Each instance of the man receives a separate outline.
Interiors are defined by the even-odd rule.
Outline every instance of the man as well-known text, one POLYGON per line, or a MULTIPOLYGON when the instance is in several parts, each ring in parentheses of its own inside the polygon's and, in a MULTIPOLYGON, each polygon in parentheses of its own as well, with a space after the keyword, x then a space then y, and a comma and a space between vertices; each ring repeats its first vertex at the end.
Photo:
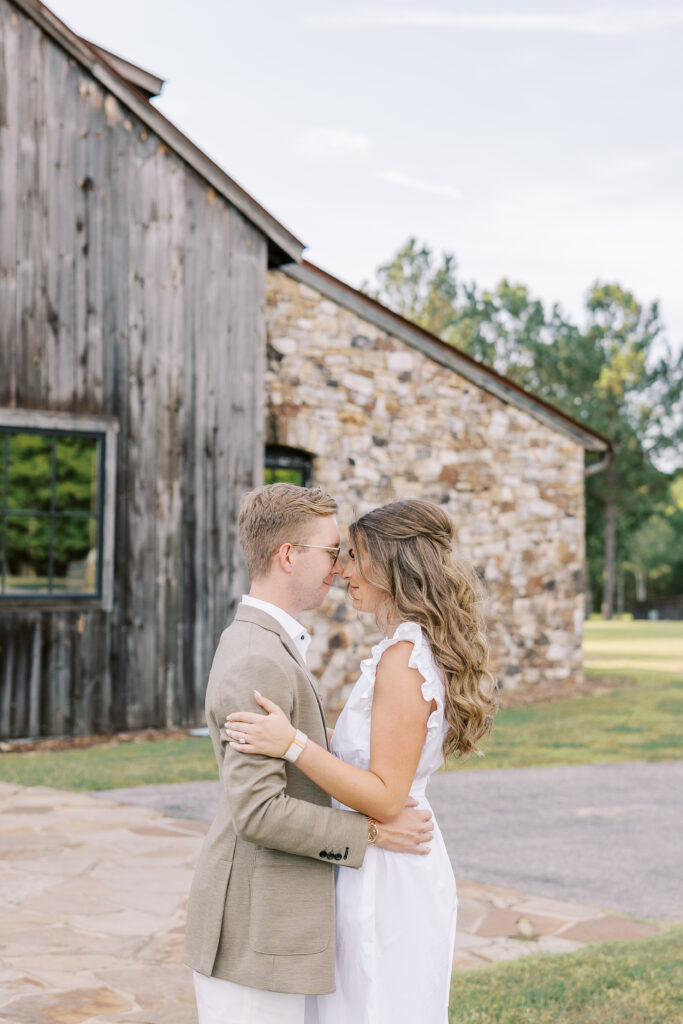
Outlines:
POLYGON ((253 696, 255 689, 280 705, 298 731, 299 744, 307 737, 324 746, 329 740, 319 695, 304 660, 310 637, 297 620, 302 611, 320 606, 339 570, 340 539, 334 500, 321 489, 276 484, 251 492, 244 501, 239 521, 240 538, 251 582, 250 594, 243 598, 233 623, 222 635, 211 669, 206 698, 206 717, 218 763, 221 786, 218 812, 202 848, 190 894, 184 960, 194 971, 199 1024, 299 1024, 315 1020, 313 1001, 305 996, 334 991, 334 867, 359 868, 369 841, 398 852, 424 853, 431 834, 430 814, 406 807, 391 825, 378 824, 360 814, 330 807, 330 798, 295 768, 296 741, 281 760, 231 751, 223 727, 227 714, 242 709, 261 711, 253 696))

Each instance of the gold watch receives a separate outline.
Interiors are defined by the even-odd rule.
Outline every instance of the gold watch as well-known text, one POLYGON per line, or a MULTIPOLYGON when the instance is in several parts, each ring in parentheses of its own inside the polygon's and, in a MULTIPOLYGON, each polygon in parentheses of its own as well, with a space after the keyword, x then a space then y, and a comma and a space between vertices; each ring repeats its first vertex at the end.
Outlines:
POLYGON ((368 821, 368 845, 374 845, 377 843, 378 835, 378 828, 376 823, 374 819, 367 815, 368 821))

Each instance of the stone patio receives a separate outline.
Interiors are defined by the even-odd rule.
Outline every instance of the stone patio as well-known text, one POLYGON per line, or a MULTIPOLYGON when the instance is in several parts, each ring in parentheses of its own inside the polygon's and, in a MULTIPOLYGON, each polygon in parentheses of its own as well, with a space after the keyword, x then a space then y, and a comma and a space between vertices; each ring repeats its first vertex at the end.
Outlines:
MULTIPOLYGON (((206 822, 167 817, 149 808, 112 803, 89 795, 0 783, 0 1023, 18 1024, 196 1024, 190 971, 180 963, 186 899, 206 822)), ((510 889, 459 879, 460 905, 454 968, 482 967, 493 961, 513 959, 535 951, 560 952, 576 949, 588 942, 638 938, 657 933, 661 927, 590 907, 541 898, 510 889)))

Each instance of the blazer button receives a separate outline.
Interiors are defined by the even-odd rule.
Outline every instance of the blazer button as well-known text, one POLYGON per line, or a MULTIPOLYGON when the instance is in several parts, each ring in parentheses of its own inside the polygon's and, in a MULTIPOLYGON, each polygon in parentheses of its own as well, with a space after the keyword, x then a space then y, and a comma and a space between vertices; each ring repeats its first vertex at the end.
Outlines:
POLYGON ((320 859, 321 858, 325 858, 327 857, 327 853, 325 850, 321 850, 319 854, 320 859))
POLYGON ((342 859, 342 855, 341 853, 337 853, 334 855, 334 859, 338 861, 339 861, 342 859))

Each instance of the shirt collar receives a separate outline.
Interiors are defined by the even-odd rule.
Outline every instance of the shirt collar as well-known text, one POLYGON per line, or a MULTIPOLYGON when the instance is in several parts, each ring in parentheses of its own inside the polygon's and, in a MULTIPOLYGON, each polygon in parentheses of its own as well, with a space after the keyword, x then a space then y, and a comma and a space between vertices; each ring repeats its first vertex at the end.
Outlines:
POLYGON ((304 661, 306 660, 306 653, 311 641, 311 636, 303 626, 283 609, 269 602, 245 594, 241 599, 243 604, 260 609, 277 620, 293 641, 304 661))

